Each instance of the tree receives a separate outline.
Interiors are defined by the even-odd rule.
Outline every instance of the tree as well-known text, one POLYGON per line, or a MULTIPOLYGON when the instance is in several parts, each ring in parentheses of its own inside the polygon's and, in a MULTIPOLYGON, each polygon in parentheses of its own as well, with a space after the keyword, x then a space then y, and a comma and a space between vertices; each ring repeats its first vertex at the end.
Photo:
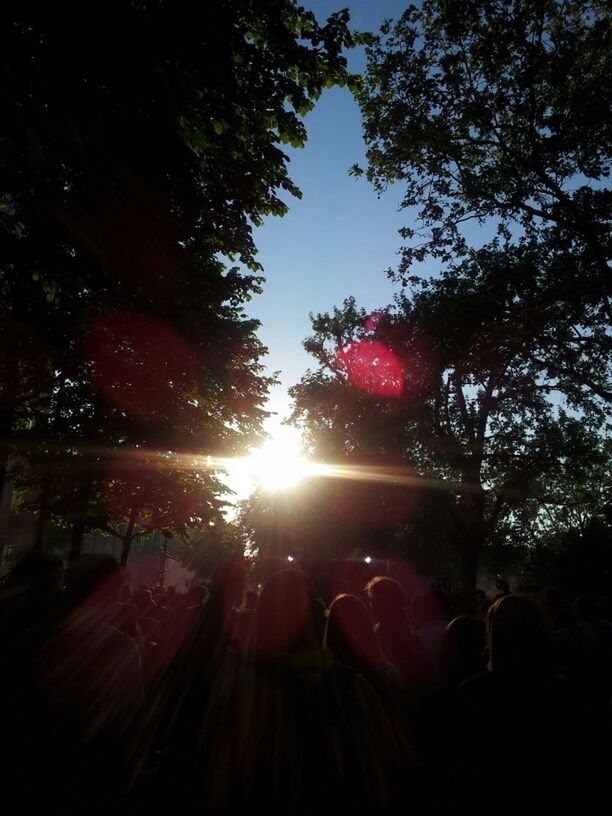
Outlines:
MULTIPOLYGON (((418 224, 400 230, 407 243, 396 278, 407 283, 413 263, 429 255, 448 261, 469 251, 462 227, 469 220, 496 222, 505 243, 512 239, 544 257, 547 274, 524 280, 525 287, 533 284, 547 324, 547 346, 540 345, 540 360, 547 365, 551 347, 557 362, 548 374, 557 378, 560 364, 567 383, 573 377, 579 387, 588 387, 609 403, 610 337, 610 191, 603 183, 609 174, 611 143, 609 116, 610 29, 606 6, 596 0, 561 2, 554 0, 466 3, 449 0, 426 0, 419 9, 411 5, 395 25, 385 24, 382 37, 369 46, 367 75, 359 99, 363 113, 368 163, 367 176, 380 192, 395 180, 405 185, 403 208, 418 208, 418 224), (598 345, 608 383, 584 381, 579 362, 584 344, 598 345), (572 314, 572 329, 563 318, 557 328, 548 320, 551 309, 572 314)), ((538 333, 540 311, 531 315, 532 334, 538 333)))
POLYGON ((169 551, 171 555, 177 558, 186 566, 197 574, 200 579, 205 580, 213 578, 214 574, 229 562, 244 562, 244 554, 247 541, 243 530, 240 525, 221 516, 218 520, 212 521, 203 527, 199 532, 188 538, 179 539, 175 538, 169 541, 169 551))
MULTIPOLYGON (((460 3, 453 0, 424 0, 419 9, 411 5, 395 24, 388 22, 368 48, 368 71, 358 97, 363 112, 369 177, 380 194, 396 180, 404 186, 403 208, 416 208, 418 222, 399 231, 406 242, 396 279, 413 287, 412 295, 398 295, 397 310, 378 322, 376 341, 396 353, 404 373, 390 380, 404 388, 394 401, 401 428, 410 428, 411 451, 420 471, 460 484, 454 503, 438 495, 456 530, 468 533, 462 546, 466 587, 485 539, 516 537, 522 529, 539 532, 552 507, 570 506, 568 495, 557 504, 554 482, 565 471, 575 487, 579 480, 578 450, 590 450, 594 459, 610 463, 601 432, 611 398, 609 191, 604 185, 610 161, 609 84, 609 16, 603 3, 511 0, 460 3), (498 240, 476 252, 468 246, 463 227, 469 221, 497 223, 498 240), (430 256, 453 264, 438 281, 419 281, 412 264, 430 256), (563 414, 555 405, 561 400, 571 411, 563 414)), ((317 373, 299 387, 297 411, 307 410, 306 393, 313 394, 317 373)), ((363 364, 358 345, 344 371, 334 375, 355 380, 353 357, 363 364)), ((383 391, 371 372, 361 379, 380 397, 383 391)), ((312 350, 319 355, 326 326, 323 320, 312 350)), ((355 336, 363 343, 364 321, 355 336)))
MULTIPOLYGON (((0 233, 4 251, 0 277, 0 298, 12 338, 21 338, 2 359, 1 439, 6 453, 17 450, 42 467, 21 474, 31 502, 37 489, 43 530, 45 517, 54 514, 72 524, 75 554, 85 527, 92 524, 108 486, 101 475, 116 451, 147 451, 162 458, 196 452, 232 455, 259 435, 270 378, 264 377, 256 322, 245 317, 244 305, 262 286, 252 231, 266 215, 282 215, 287 209, 282 193, 300 195, 288 176, 283 144, 302 145, 306 134, 301 120, 326 85, 348 81, 342 48, 352 42, 345 13, 333 14, 325 26, 290 0, 271 0, 263 4, 217 0, 210 4, 106 3, 81 9, 60 2, 50 12, 34 2, 4 10, 0 34, 3 130, 0 140, 3 187, 0 193, 0 233), (48 475, 68 467, 51 491, 48 475), (42 348, 45 356, 35 369, 32 349, 42 348)), ((210 482, 207 489, 213 499, 221 487, 210 482)), ((199 487, 182 480, 187 496, 199 487)))
POLYGON ((570 599, 584 593, 605 597, 609 591, 610 578, 612 574, 612 528, 609 521, 598 514, 577 526, 572 526, 550 531, 521 565, 520 579, 528 586, 554 586, 561 590, 565 597, 570 599))
MULTIPOLYGON (((293 421, 304 428, 315 456, 332 457, 337 463, 367 452, 384 465, 386 459, 405 468, 389 472, 399 482, 407 478, 428 494, 426 504, 410 514, 408 521, 433 538, 432 516, 459 550, 462 591, 468 600, 473 596, 479 559, 485 545, 512 543, 521 535, 521 514, 528 505, 537 529, 550 502, 567 508, 570 498, 558 490, 561 473, 570 481, 603 444, 600 434, 604 414, 591 390, 576 393, 561 378, 550 379, 538 356, 528 317, 538 305, 532 289, 523 287, 524 278, 538 268, 523 247, 501 250, 495 245, 471 253, 465 261, 451 266, 440 278, 421 282, 410 295, 402 293, 394 307, 368 316, 351 298, 331 314, 313 317, 314 335, 305 342, 306 349, 317 358, 319 370, 308 373, 291 392, 294 399, 293 421), (562 395, 575 398, 581 416, 560 411, 562 395)), ((590 357, 585 349, 584 371, 598 379, 598 354, 590 357)), ((559 326, 559 317, 555 311, 549 317, 550 325, 559 326)), ((601 467, 609 466, 609 457, 602 448, 601 467)), ((601 478, 601 468, 590 480, 601 478)))
POLYGON ((598 0, 521 0, 473 2, 454 0, 424 0, 420 7, 410 6, 395 25, 385 24, 382 35, 368 47, 368 69, 359 100, 363 112, 368 164, 367 176, 380 192, 397 179, 405 186, 403 208, 417 207, 421 227, 401 230, 406 240, 421 235, 422 243, 405 247, 398 277, 405 279, 411 264, 429 254, 447 260, 467 249, 461 226, 468 220, 498 219, 503 230, 509 223, 522 228, 526 236, 562 249, 574 259, 570 273, 577 263, 590 277, 583 279, 579 294, 600 300, 610 320, 609 235, 610 192, 600 184, 609 174, 611 136, 608 112, 610 105, 610 22, 606 5, 598 0))

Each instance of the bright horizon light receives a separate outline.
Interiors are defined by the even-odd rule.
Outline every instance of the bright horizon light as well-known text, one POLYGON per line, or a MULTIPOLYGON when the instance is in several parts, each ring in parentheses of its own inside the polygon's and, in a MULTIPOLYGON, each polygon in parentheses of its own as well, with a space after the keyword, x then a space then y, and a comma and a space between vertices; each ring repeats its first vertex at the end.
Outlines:
POLYGON ((257 487, 269 492, 276 492, 292 489, 308 475, 313 472, 313 465, 302 453, 301 433, 298 429, 275 422, 268 424, 267 430, 270 435, 260 448, 254 449, 247 455, 226 463, 227 475, 226 480, 228 485, 235 493, 238 500, 247 496, 257 487))
POLYGON ((243 461, 254 482, 269 492, 276 492, 295 487, 309 472, 309 462, 302 454, 301 437, 300 432, 295 428, 279 425, 273 431, 271 435, 260 448, 255 450, 243 461))
MULTIPOLYGON (((227 495, 229 502, 226 511, 226 517, 231 520, 235 517, 238 503, 248 497, 258 488, 273 493, 296 488, 303 481, 310 477, 372 482, 385 484, 412 485, 436 490, 456 492, 459 487, 458 483, 426 478, 417 474, 408 466, 389 467, 315 461, 304 456, 301 431, 295 427, 282 424, 282 417, 287 411, 278 411, 264 422, 264 427, 269 436, 260 448, 252 449, 246 455, 233 458, 218 457, 204 454, 201 458, 205 468, 221 470, 221 477, 233 495, 227 495)), ((371 563, 373 559, 369 555, 364 557, 365 563, 371 563)))

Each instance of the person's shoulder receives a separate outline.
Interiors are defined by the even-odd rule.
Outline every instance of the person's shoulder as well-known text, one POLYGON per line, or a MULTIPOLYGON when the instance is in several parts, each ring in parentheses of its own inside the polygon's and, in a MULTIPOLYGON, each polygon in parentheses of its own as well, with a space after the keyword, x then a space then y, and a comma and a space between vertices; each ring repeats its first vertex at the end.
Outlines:
POLYGON ((477 696, 487 692, 492 686, 495 680, 489 671, 481 671, 462 681, 457 690, 458 695, 462 697, 468 698, 472 696, 477 696))
POLYGON ((100 625, 100 631, 101 637, 109 647, 128 652, 134 652, 137 656, 140 654, 138 646, 135 640, 111 623, 104 620, 100 625))

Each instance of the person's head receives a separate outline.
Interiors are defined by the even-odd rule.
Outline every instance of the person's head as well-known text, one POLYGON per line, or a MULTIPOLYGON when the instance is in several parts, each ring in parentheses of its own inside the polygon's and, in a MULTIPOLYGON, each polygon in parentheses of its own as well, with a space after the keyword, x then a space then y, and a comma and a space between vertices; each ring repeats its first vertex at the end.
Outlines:
POLYGON ((506 595, 499 599, 490 607, 487 618, 489 658, 489 666, 492 671, 502 670, 515 672, 525 670, 536 669, 550 664, 550 643, 544 617, 539 605, 529 597, 518 595, 506 595))
POLYGON ((480 618, 470 615, 461 615, 453 619, 447 626, 443 637, 440 656, 439 673, 441 682, 448 687, 455 688, 464 680, 484 669, 486 663, 485 652, 487 640, 486 623, 480 618))
POLYGON ((139 617, 147 616, 154 607, 153 594, 150 590, 142 587, 132 594, 132 603, 136 606, 139 617))
POLYGON ((119 602, 124 604, 130 603, 132 596, 132 588, 126 584, 122 586, 119 595, 119 602))
POLYGON ((71 563, 67 569, 65 583, 67 598, 72 607, 76 607, 93 615, 101 615, 116 602, 120 592, 123 579, 121 567, 113 556, 101 553, 93 553, 81 556, 71 563))
POLYGON ((598 619, 602 616, 600 604, 596 598, 587 594, 580 594, 574 601, 572 605, 572 612, 576 620, 581 621, 590 621, 598 619))
POLYGON ((108 620, 114 626, 139 643, 141 642, 142 634, 138 621, 138 614, 134 604, 117 604, 112 610, 108 620))
POLYGON ((257 590, 249 589, 245 591, 243 602, 243 609, 254 610, 256 607, 258 596, 257 590))
POLYGON ((219 563, 215 568, 208 583, 209 592, 211 596, 217 596, 227 614, 235 607, 239 607, 242 599, 247 571, 243 558, 232 558, 219 563))
POLYGON ((367 583, 366 591, 374 619, 382 624, 393 623, 403 620, 406 616, 407 597, 404 589, 399 582, 386 576, 377 576, 367 583))
POLYGON ((374 629, 373 620, 365 603, 355 595, 341 594, 336 597, 330 606, 325 628, 323 644, 325 648, 330 650, 338 661, 365 671, 380 669, 383 663, 382 653, 374 629))
POLYGON ((40 552, 29 552, 18 561, 8 575, 5 586, 16 588, 22 591, 45 595, 56 592, 60 589, 64 573, 64 565, 62 560, 56 556, 40 552))
POLYGON ((61 608, 62 586, 64 568, 62 560, 52 555, 39 552, 30 552, 21 558, 4 580, 0 592, 0 602, 4 614, 17 617, 9 626, 13 635, 21 625, 29 626, 36 621, 49 620, 49 615, 61 608))
POLYGON ((508 581, 502 575, 497 575, 495 584, 500 593, 505 594, 510 594, 510 587, 508 581))
POLYGON ((256 647, 258 654, 271 656, 283 652, 315 650, 319 645, 320 639, 317 629, 317 601, 311 580, 304 572, 297 570, 284 570, 271 576, 264 585, 258 598, 255 617, 256 647))
POLYGON ((208 588, 200 584, 198 584, 190 587, 187 593, 186 600, 186 606, 189 607, 199 606, 204 603, 208 596, 208 588))

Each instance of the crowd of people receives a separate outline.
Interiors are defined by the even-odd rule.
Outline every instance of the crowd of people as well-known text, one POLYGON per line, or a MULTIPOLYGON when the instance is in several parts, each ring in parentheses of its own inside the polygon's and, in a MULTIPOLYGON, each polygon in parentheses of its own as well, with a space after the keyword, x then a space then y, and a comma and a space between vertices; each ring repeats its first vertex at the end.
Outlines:
POLYGON ((127 587, 121 568, 110 555, 88 553, 67 566, 51 554, 29 553, 13 568, 0 589, 0 738, 3 744, 2 795, 5 812, 165 814, 169 812, 320 814, 344 809, 355 814, 399 813, 440 814, 516 813, 518 808, 589 812, 606 790, 606 774, 612 751, 612 625, 606 599, 585 595, 569 599, 552 589, 524 596, 505 589, 491 602, 480 592, 478 606, 466 615, 439 588, 411 597, 400 582, 384 574, 370 579, 360 592, 340 592, 328 598, 305 571, 296 567, 272 573, 259 589, 248 586, 243 563, 225 563, 209 581, 180 594, 171 587, 127 587))

